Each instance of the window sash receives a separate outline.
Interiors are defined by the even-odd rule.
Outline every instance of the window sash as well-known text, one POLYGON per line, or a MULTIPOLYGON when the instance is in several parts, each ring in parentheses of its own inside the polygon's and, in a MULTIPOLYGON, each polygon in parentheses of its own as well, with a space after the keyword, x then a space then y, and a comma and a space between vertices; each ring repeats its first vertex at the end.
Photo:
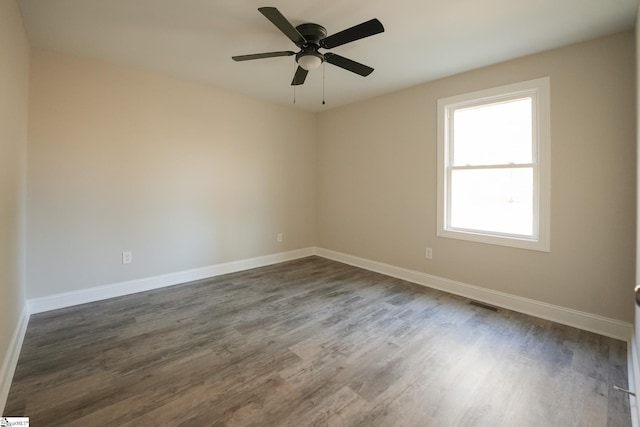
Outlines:
POLYGON ((540 206, 538 185, 535 184, 539 179, 539 169, 537 163, 530 163, 526 164, 505 164, 493 165, 471 166, 448 166, 446 174, 447 185, 446 188, 446 218, 447 230, 479 234, 494 235, 503 237, 533 240, 538 240, 540 227, 539 218, 539 210, 540 206), (453 199, 452 195, 453 187, 453 172, 457 170, 508 170, 511 169, 530 169, 532 173, 532 230, 531 234, 526 234, 510 233, 501 231, 459 227, 452 226, 452 203, 453 199))
MULTIPOLYGON (((462 104, 447 108, 447 118, 449 148, 448 152, 449 156, 448 160, 449 164, 461 166, 463 164, 456 162, 456 153, 461 153, 453 147, 456 139, 456 113, 459 111, 479 109, 477 108, 498 106, 524 100, 529 100, 530 112, 529 123, 531 127, 528 142, 530 151, 527 158, 528 162, 536 162, 537 151, 535 148, 535 142, 537 137, 535 125, 537 119, 536 114, 536 105, 537 101, 535 93, 528 93, 524 94, 516 94, 512 96, 502 96, 498 99, 475 101, 462 104)), ((474 166, 480 166, 489 164, 479 161, 468 164, 474 166)), ((497 132, 498 136, 505 129, 501 129, 497 132)), ((498 164, 508 164, 511 162, 502 162, 498 164)), ((494 141, 499 141, 499 139, 494 139, 494 141)))

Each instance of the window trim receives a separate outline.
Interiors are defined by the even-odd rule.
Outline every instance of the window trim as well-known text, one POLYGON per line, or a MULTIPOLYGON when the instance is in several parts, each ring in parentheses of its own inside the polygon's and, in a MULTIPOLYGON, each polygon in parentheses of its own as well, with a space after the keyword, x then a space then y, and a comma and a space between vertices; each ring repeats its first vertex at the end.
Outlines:
POLYGON ((546 252, 550 252, 550 172, 551 168, 550 143, 550 81, 549 76, 531 80, 443 98, 437 100, 437 236, 456 239, 546 252), (451 111, 457 108, 468 107, 517 99, 526 96, 532 96, 533 130, 533 153, 534 211, 533 238, 495 232, 483 232, 475 230, 457 229, 449 226, 450 208, 449 185, 451 170, 449 153, 453 143, 450 139, 449 122, 448 118, 451 111))

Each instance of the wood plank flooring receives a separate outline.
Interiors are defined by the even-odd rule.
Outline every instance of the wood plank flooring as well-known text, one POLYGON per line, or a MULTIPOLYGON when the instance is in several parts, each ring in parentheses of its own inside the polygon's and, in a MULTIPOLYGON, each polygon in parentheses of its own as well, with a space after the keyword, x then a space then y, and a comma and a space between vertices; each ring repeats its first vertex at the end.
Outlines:
POLYGON ((627 386, 626 343, 502 309, 496 312, 469 304, 469 300, 317 257, 308 258, 196 282, 35 315, 31 317, 5 411, 6 416, 29 416, 32 426, 450 426, 631 426, 628 397, 612 389, 612 385, 627 386))

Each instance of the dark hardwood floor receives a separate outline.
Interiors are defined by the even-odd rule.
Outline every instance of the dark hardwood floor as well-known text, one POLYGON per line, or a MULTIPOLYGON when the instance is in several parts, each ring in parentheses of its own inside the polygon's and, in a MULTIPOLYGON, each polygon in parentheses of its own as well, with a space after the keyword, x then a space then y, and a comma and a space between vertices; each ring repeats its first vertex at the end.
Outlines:
POLYGON ((317 257, 309 258, 186 284, 35 315, 31 317, 5 411, 6 416, 29 416, 32 426, 492 426, 631 426, 628 397, 611 386, 627 386, 626 343, 503 309, 494 312, 462 298, 317 257))

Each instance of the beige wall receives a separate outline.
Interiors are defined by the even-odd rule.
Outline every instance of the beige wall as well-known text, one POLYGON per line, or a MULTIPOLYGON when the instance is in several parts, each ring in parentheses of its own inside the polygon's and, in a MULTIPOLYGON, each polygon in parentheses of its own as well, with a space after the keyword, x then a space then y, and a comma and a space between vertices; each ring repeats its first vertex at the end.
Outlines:
POLYGON ((469 72, 317 115, 300 112, 220 90, 98 62, 40 50, 32 51, 29 159, 28 297, 33 298, 305 247, 313 245, 629 322, 633 315, 629 289, 634 280, 635 238, 635 174, 634 39, 632 31, 469 72), (552 77, 552 230, 550 254, 436 237, 436 144, 435 107, 437 98, 544 76, 552 77), (120 257, 123 250, 133 250, 134 264, 122 266, 120 257), (424 247, 434 248, 434 260, 424 260, 424 247), (285 233, 284 244, 274 242, 277 232, 285 233))
POLYGON ((28 298, 33 298, 307 247, 315 245, 315 154, 317 127, 316 116, 220 90, 95 61, 34 49, 31 58, 31 83, 28 161, 28 298), (132 250, 134 263, 125 266, 121 262, 121 252, 132 250), (276 233, 284 233, 284 243, 276 244, 276 233))
POLYGON ((25 300, 24 284, 25 242, 25 188, 27 131, 29 54, 29 45, 23 27, 19 9, 14 0, 2 0, 0 4, 0 304, 0 367, 6 357, 12 337, 20 319, 25 300))
POLYGON ((625 321, 632 320, 631 288, 634 281, 636 176, 635 171, 635 53, 633 32, 620 34, 519 59, 428 83, 403 91, 322 113, 319 119, 318 172, 318 240, 321 247, 545 302, 625 321), (439 98, 531 79, 550 75, 551 90, 552 186, 551 205, 551 253, 544 253, 436 237, 436 102, 439 98), (433 247, 433 260, 424 259, 424 247, 433 247))
MULTIPOLYGON (((637 27, 640 22, 640 7, 636 12, 635 43, 635 78, 636 124, 636 196, 636 248, 635 271, 635 286, 640 285, 640 178, 640 170, 637 169, 640 162, 640 28, 637 27)), ((630 366, 633 370, 633 377, 636 384, 630 384, 634 390, 640 390, 640 353, 638 353, 638 345, 640 342, 640 306, 636 303, 634 313, 634 336, 631 345, 634 358, 633 362, 630 366)), ((635 426, 640 418, 640 406, 636 404, 631 406, 631 415, 635 426)))
MULTIPOLYGON (((640 28, 637 27, 640 23, 640 6, 636 11, 636 24, 635 33, 636 49, 635 53, 636 79, 636 157, 636 169, 640 163, 640 28)), ((636 170, 636 175, 636 265, 636 278, 635 285, 640 286, 640 189, 640 170, 636 170)), ((640 355, 637 350, 637 345, 640 344, 640 306, 636 304, 634 312, 634 321, 633 325, 634 331, 636 348, 634 351, 636 359, 633 365, 634 369, 635 389, 640 391, 640 374, 637 370, 640 365, 640 355)), ((640 406, 636 405, 636 414, 631 414, 640 417, 640 406)))

